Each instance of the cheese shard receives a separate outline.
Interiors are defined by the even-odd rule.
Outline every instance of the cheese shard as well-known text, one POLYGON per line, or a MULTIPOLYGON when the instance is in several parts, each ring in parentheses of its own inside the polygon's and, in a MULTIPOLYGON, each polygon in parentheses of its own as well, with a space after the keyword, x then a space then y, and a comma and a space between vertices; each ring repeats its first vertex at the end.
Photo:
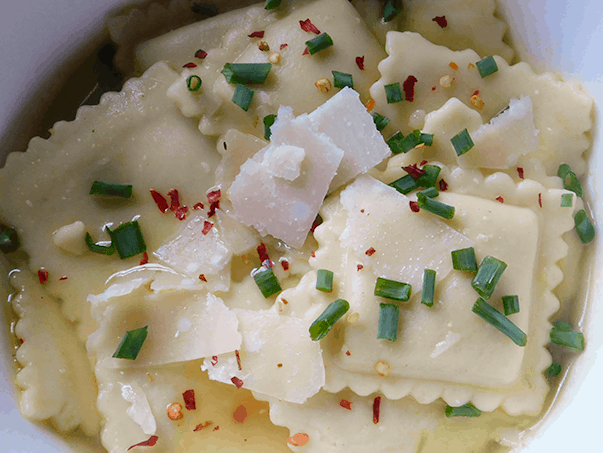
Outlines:
POLYGON ((341 203, 347 212, 346 227, 340 238, 341 244, 354 250, 355 254, 374 269, 378 276, 411 284, 414 292, 421 290, 424 268, 436 270, 437 281, 443 280, 452 269, 451 251, 473 246, 474 242, 448 225, 434 214, 422 211, 418 213, 412 212, 409 206, 410 199, 392 188, 369 176, 362 176, 341 192, 341 203), (375 251, 371 256, 366 253, 372 247, 375 251))
POLYGON ((126 410, 126 414, 137 424, 141 427, 144 433, 148 435, 155 435, 157 428, 156 421, 153 415, 147 398, 142 388, 135 382, 128 383, 121 383, 121 392, 122 398, 129 402, 132 405, 126 410))
POLYGON ((241 366, 240 370, 235 353, 217 357, 217 362, 207 357, 202 368, 208 370, 210 379, 233 385, 232 378, 236 377, 243 381, 243 387, 266 395, 290 402, 301 404, 320 390, 325 383, 325 372, 320 344, 311 340, 308 330, 310 322, 295 317, 279 315, 274 309, 261 311, 235 309, 239 322, 239 329, 244 340, 239 354, 241 366))

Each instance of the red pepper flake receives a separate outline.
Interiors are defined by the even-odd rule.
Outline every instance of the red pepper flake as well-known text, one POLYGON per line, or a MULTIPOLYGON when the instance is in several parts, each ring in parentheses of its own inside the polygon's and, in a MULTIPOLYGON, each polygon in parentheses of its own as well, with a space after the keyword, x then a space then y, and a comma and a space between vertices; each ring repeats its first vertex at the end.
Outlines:
POLYGON ((420 209, 417 202, 415 201, 409 201, 409 205, 412 212, 416 213, 420 211, 420 209))
POLYGON ((309 53, 309 48, 308 50, 307 46, 302 54, 302 56, 304 55, 308 55, 309 53))
POLYGON ((348 400, 344 399, 343 398, 340 402, 340 406, 348 410, 352 410, 351 403, 352 405, 352 402, 348 400))
POLYGON ((281 363, 277 364, 278 369, 279 368, 282 368, 284 366, 282 365, 284 364, 281 363))
POLYGON ((179 193, 177 189, 172 189, 172 190, 168 192, 168 197, 169 195, 171 201, 170 205, 169 210, 173 212, 177 211, 177 209, 181 207, 179 197, 179 193))
POLYGON ((200 274, 199 276, 199 280, 204 281, 202 282, 207 282, 207 280, 204 274, 200 274))
POLYGON ((405 95, 406 100, 412 102, 414 99, 414 87, 418 80, 415 76, 411 75, 409 75, 405 81, 403 83, 403 88, 405 95))
POLYGON ((349 356, 351 356, 351 352, 348 350, 347 352, 346 350, 346 355, 349 356))
POLYGON ((426 165, 428 162, 427 160, 422 160, 420 164, 418 165, 422 166, 426 165))
POLYGON ((454 62, 450 62, 449 64, 449 68, 450 67, 455 70, 458 70, 458 65, 454 62))
POLYGON ((66 276, 62 276, 59 280, 59 281, 63 281, 68 279, 68 277, 66 276))
POLYGON ((246 421, 247 417, 247 411, 244 405, 239 405, 235 410, 233 414, 233 419, 235 423, 242 424, 246 421))
POLYGON ((302 29, 303 30, 307 32, 312 32, 318 35, 320 34, 320 32, 318 28, 312 24, 309 18, 304 21, 300 20, 299 22, 302 29))
POLYGON ((153 199, 161 212, 164 213, 168 211, 169 207, 166 199, 158 192, 152 189, 150 191, 151 194, 153 199))
POLYGON ((315 252, 313 251, 311 251, 310 254, 312 258, 315 258, 315 252))
POLYGON ((143 254, 143 256, 139 264, 139 265, 143 265, 148 264, 149 260, 148 253, 145 251, 143 254))
MULTIPOLYGON (((205 428, 213 424, 213 422, 211 421, 207 421, 204 423, 198 424, 194 429, 195 432, 200 431, 204 428, 205 428)), ((215 431, 215 428, 214 429, 215 431)))
POLYGON ((299 446, 299 447, 303 446, 308 443, 309 439, 309 435, 305 433, 297 433, 292 436, 286 439, 286 442, 293 446, 299 446))
POLYGON ((198 202, 191 208, 194 210, 200 210, 204 209, 204 204, 202 202, 198 202))
POLYGON ((235 352, 237 363, 238 368, 241 372, 242 368, 240 355, 238 350, 235 350, 235 352))
POLYGON ((265 243, 262 242, 256 249, 260 259, 262 266, 264 266, 267 268, 271 268, 273 264, 271 260, 270 259, 265 243))
POLYGON ((290 266, 289 262, 286 260, 281 260, 281 265, 284 271, 288 271, 290 266))
POLYGON ((365 58, 364 56, 360 56, 355 58, 355 61, 357 65, 360 70, 364 70, 364 62, 365 58))
POLYGON ((45 284, 48 280, 49 276, 49 272, 45 270, 38 270, 38 276, 40 284, 45 284))
POLYGON ((521 167, 517 167, 517 170, 519 178, 523 180, 524 178, 524 169, 521 167))
POLYGON ((195 57, 200 59, 204 59, 207 57, 208 53, 201 49, 200 49, 196 51, 194 55, 195 57))
POLYGON ((182 207, 178 207, 175 212, 175 216, 177 219, 181 221, 185 219, 189 211, 189 208, 186 206, 180 206, 182 207))
POLYGON ((504 200, 502 196, 498 196, 497 198, 496 196, 496 200, 500 202, 500 203, 504 203, 504 200))
POLYGON ((24 340, 20 338, 19 340, 21 345, 22 344, 24 343, 24 340))
POLYGON ((362 270, 364 266, 362 264, 358 264, 357 267, 357 271, 358 271, 362 270))
POLYGON ((213 223, 208 221, 204 221, 204 224, 202 232, 203 235, 207 235, 211 230, 213 226, 213 223))
POLYGON ((436 90, 436 86, 432 86, 432 91, 435 91, 436 90))
POLYGON ((198 67, 196 66, 198 65, 192 62, 190 62, 185 64, 181 67, 186 68, 190 68, 190 69, 198 67))
POLYGON ((373 247, 370 247, 370 248, 366 250, 365 254, 368 256, 372 256, 376 251, 373 247))
POLYGON ((210 208, 208 211, 208 217, 211 218, 216 212, 216 210, 220 208, 220 201, 218 200, 212 203, 211 202, 210 208))
POLYGON ((134 445, 130 446, 127 451, 128 451, 136 447, 150 447, 155 446, 158 440, 158 436, 153 435, 147 440, 134 445))
POLYGON ((442 178, 439 182, 440 191, 447 191, 448 189, 448 183, 443 179, 442 178))
POLYGON ((379 423, 380 414, 380 410, 381 398, 382 397, 378 396, 374 398, 373 407, 373 421, 374 425, 379 423))
POLYGON ((207 198, 209 203, 212 204, 219 201, 219 200, 221 196, 221 190, 219 189, 215 190, 208 193, 207 194, 207 198))
POLYGON ((185 408, 190 411, 195 410, 196 410, 196 404, 195 393, 194 389, 190 389, 183 392, 182 396, 185 403, 185 408))
POLYGON ((212 430, 214 431, 218 431, 219 430, 219 426, 217 426, 212 430))
POLYGON ((218 362, 218 357, 216 356, 212 356, 212 358, 211 362, 212 366, 216 366, 218 362))
POLYGON ((315 229, 320 225, 324 222, 323 221, 321 217, 317 216, 314 221, 310 229, 310 233, 314 233, 315 229))
POLYGON ((251 33, 248 37, 253 38, 263 38, 265 33, 265 31, 263 30, 259 31, 255 31, 251 33))
POLYGON ((402 169, 406 171, 409 174, 415 179, 416 179, 425 174, 425 170, 418 168, 417 164, 413 164, 408 166, 403 166, 402 169))
POLYGON ((543 206, 542 201, 542 193, 539 193, 538 196, 538 200, 540 208, 544 207, 543 206))
POLYGON ((468 68, 468 69, 475 68, 475 65, 473 63, 469 63, 468 68))
POLYGON ((446 16, 437 16, 433 18, 432 21, 436 22, 441 28, 443 28, 447 27, 448 23, 447 22, 446 16))
POLYGON ((288 46, 288 44, 286 43, 280 45, 280 50, 282 50, 288 46))
POLYGON ((236 376, 231 378, 231 382, 239 389, 244 385, 244 382, 236 376))
POLYGON ((375 105, 375 100, 371 98, 367 103, 366 106, 368 112, 372 111, 375 105))

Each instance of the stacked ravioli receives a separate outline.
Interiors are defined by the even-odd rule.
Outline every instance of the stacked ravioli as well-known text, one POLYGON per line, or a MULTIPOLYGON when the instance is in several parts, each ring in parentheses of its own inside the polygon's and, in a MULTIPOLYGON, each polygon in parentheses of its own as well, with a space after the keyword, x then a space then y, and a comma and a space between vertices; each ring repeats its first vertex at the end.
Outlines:
POLYGON ((109 21, 123 60, 141 73, 118 93, 106 93, 97 107, 81 107, 74 122, 57 122, 48 141, 34 137, 26 153, 12 153, 0 173, 0 219, 16 229, 28 258, 12 276, 16 322, 22 414, 34 420, 49 420, 61 431, 81 430, 90 437, 99 433, 105 449, 118 453, 156 436, 153 451, 289 451, 326 452, 405 451, 487 451, 492 442, 512 448, 545 407, 550 388, 543 373, 553 362, 547 348, 552 317, 574 297, 571 285, 559 285, 581 256, 573 218, 584 202, 574 195, 572 206, 562 206, 562 196, 569 194, 556 172, 566 162, 579 177, 585 175, 593 101, 580 85, 551 74, 535 74, 526 63, 510 64, 514 53, 502 40, 506 25, 495 17, 495 1, 405 2, 402 14, 384 24, 373 1, 318 0, 289 2, 272 11, 259 4, 200 21, 139 44, 133 40, 155 22, 175 23, 182 13, 179 1, 166 10, 135 10, 109 21), (518 295, 522 309, 508 318, 528 335, 527 345, 521 348, 471 311, 476 298, 470 274, 453 269, 451 251, 473 247, 478 261, 492 255, 508 265, 489 301, 502 312, 502 295, 518 295), (426 164, 439 167, 437 200, 455 208, 451 220, 411 208, 417 192, 402 194, 389 184, 426 164), (91 253, 84 245, 86 232, 99 239, 110 229, 136 219, 142 228, 148 255, 123 259, 91 253), (377 339, 380 297, 372 294, 378 277, 411 284, 410 300, 401 304, 397 341, 377 339), (245 111, 231 101, 235 89, 222 74, 225 63, 265 63, 276 61, 245 111), (337 298, 349 302, 349 311, 321 341, 312 341, 308 328, 337 298), (409 134, 415 129, 433 135, 433 143, 394 156, 385 141, 397 132, 409 134), (88 187, 97 180, 134 185, 133 198, 122 201, 89 196, 88 187), (126 332, 145 326, 149 333, 136 360, 112 357, 126 332), (333 46, 314 55, 305 55, 306 42, 317 35, 299 26, 306 19, 333 39, 333 46), (159 208, 150 192, 175 194, 187 211, 181 218, 159 208), (197 405, 175 421, 165 413, 189 389, 195 392, 197 405), (318 90, 316 81, 332 78, 332 70, 352 75, 354 88, 318 90), (270 269, 283 290, 264 298, 253 276, 270 269), (413 96, 388 104, 385 87, 413 78, 413 96), (436 270, 434 305, 421 305, 423 269, 436 270), (444 409, 469 403, 483 412, 479 418, 449 419, 444 409), (473 149, 459 157, 450 140, 465 128, 474 140, 473 149), (317 273, 324 269, 334 272, 332 293, 316 290, 317 273), (499 71, 482 79, 475 63, 492 54, 499 71), (380 131, 366 107, 390 120, 380 131), (277 114, 268 140, 262 120, 277 114), (49 273, 43 287, 32 275, 42 268, 49 273), (186 82, 199 76, 202 87, 192 92, 186 82), (259 50, 258 30, 270 51, 259 50), (243 405, 246 419, 232 416, 243 405))

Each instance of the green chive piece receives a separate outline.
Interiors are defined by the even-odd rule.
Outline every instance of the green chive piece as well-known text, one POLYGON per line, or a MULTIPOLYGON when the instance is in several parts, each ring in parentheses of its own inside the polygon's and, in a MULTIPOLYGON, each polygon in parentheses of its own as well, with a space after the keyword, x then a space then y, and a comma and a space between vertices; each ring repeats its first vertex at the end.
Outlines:
POLYGON ((118 347, 112 357, 122 359, 135 360, 140 351, 147 336, 148 330, 148 325, 139 329, 127 331, 118 347))
POLYGON ((257 285, 265 298, 267 298, 283 290, 282 289, 276 277, 273 272, 273 268, 269 268, 264 271, 254 274, 254 280, 257 285))
POLYGON ((566 347, 583 351, 585 347, 585 342, 583 333, 571 330, 571 325, 568 330, 569 323, 555 323, 550 332, 550 339, 551 343, 566 347))
POLYGON ((465 404, 465 405, 457 407, 447 406, 445 410, 446 417, 455 417, 459 416, 464 417, 477 417, 481 415, 481 411, 474 406, 470 403, 465 404))
POLYGON ((146 245, 138 221, 133 221, 122 224, 112 231, 107 228, 107 231, 111 237, 111 241, 121 259, 125 259, 144 252, 146 249, 146 245))
POLYGON ((422 294, 422 298, 421 303, 429 307, 433 306, 435 297, 435 285, 436 271, 429 269, 424 269, 423 282, 422 294))
POLYGON ((325 337, 337 322, 349 309, 349 303, 342 299, 338 299, 330 304, 323 312, 313 323, 310 327, 309 330, 312 340, 317 341, 325 337))
POLYGON ((384 6, 384 14, 383 18, 384 22, 388 22, 395 18, 402 10, 402 5, 399 0, 387 0, 384 6), (397 5, 400 4, 400 6, 397 5))
POLYGON ((577 196, 582 197, 583 195, 583 189, 581 184, 577 176, 573 171, 569 165, 565 164, 561 164, 558 170, 558 176, 562 179, 565 189, 574 192, 577 196))
POLYGON ((375 112, 373 112, 372 115, 375 124, 377 128, 380 132, 389 124, 390 120, 390 119, 386 117, 375 112))
POLYGON ((112 255, 114 252, 114 247, 112 243, 110 246, 106 246, 100 245, 94 243, 90 234, 86 233, 85 241, 87 245, 90 250, 96 253, 107 255, 112 255))
POLYGON ((272 67, 272 63, 226 63, 222 71, 222 72, 229 84, 241 84, 245 85, 252 84, 262 84, 266 79, 272 67))
POLYGON ((429 134, 420 132, 420 142, 425 144, 425 146, 432 146, 433 144, 434 134, 429 134))
POLYGON ((426 172, 420 176, 416 180, 418 185, 424 188, 435 187, 438 178, 441 171, 441 169, 439 166, 431 165, 425 165, 421 168, 426 172))
POLYGON ((562 371, 562 367, 560 364, 553 362, 547 369, 546 371, 549 376, 554 377, 558 376, 561 372, 562 371))
POLYGON ((481 77, 484 78, 488 76, 497 72, 498 68, 497 64, 493 56, 488 56, 481 60, 476 63, 476 65, 481 77))
POLYGON ((271 128, 275 121, 277 117, 277 115, 275 114, 271 114, 264 117, 263 121, 264 127, 264 137, 266 140, 270 140, 271 134, 271 128))
POLYGON ((562 194, 561 199, 561 207, 572 207, 573 205, 573 194, 562 194))
POLYGON ((554 325, 554 327, 560 331, 568 332, 572 331, 572 328, 570 323, 566 322, 555 322, 554 325))
POLYGON ((409 174, 389 184, 389 186, 393 187, 399 192, 405 195, 411 192, 419 187, 417 183, 413 177, 409 174))
POLYGON ((348 87, 353 89, 354 87, 353 82, 353 78, 351 74, 341 72, 337 71, 332 71, 334 79, 334 88, 341 88, 348 87))
POLYGON ((489 304, 483 298, 478 298, 473 306, 472 311, 510 338, 513 342, 519 346, 524 347, 527 343, 527 335, 505 316, 489 304))
POLYGON ((404 137, 401 143, 404 154, 405 153, 413 149, 421 143, 420 138, 420 131, 416 130, 404 137))
POLYGON ((587 212, 583 209, 578 211, 574 217, 575 227, 577 233, 582 243, 589 243, 594 239, 595 235, 595 228, 588 217, 587 212))
POLYGON ((468 248, 456 250, 451 252, 453 265, 453 269, 457 270, 474 272, 478 272, 478 266, 476 258, 475 251, 473 247, 468 248))
POLYGON ((376 281, 376 285, 374 291, 374 295, 389 299, 400 301, 408 301, 410 297, 412 288, 410 284, 387 279, 380 277, 376 281))
POLYGON ((394 155, 400 154, 404 152, 402 145, 402 142, 404 138, 403 134, 399 131, 398 131, 386 142, 389 147, 394 155))
POLYGON ((434 187, 430 187, 426 189, 419 192, 420 193, 427 197, 432 198, 436 198, 439 194, 438 190, 434 187))
POLYGON ((333 45, 333 40, 327 33, 323 33, 318 36, 310 40, 305 43, 307 47, 310 54, 313 55, 318 52, 323 50, 333 45))
POLYGON ((476 274, 472 281, 472 286, 480 296, 487 300, 490 298, 499 280, 507 266, 506 263, 491 256, 486 256, 482 261, 476 274))
POLYGON ((233 95, 232 102, 241 107, 244 111, 248 111, 250 104, 255 92, 246 86, 241 84, 237 84, 233 95))
POLYGON ((328 270, 321 269, 317 271, 317 276, 316 289, 325 292, 332 292, 333 288, 333 272, 328 270))
POLYGON ((512 314, 518 313, 520 310, 519 303, 519 299, 517 295, 508 295, 502 297, 504 312, 505 316, 508 316, 512 314))
POLYGON ((4 253, 8 253, 16 251, 20 248, 20 242, 16 230, 13 228, 11 228, 6 231, 0 233, 0 250, 4 253))
POLYGON ((276 8, 281 5, 281 0, 267 0, 265 7, 266 10, 270 10, 276 8))
POLYGON ((128 198, 132 197, 132 185, 116 184, 112 183, 108 183, 100 181, 94 181, 91 187, 89 194, 92 195, 104 195, 128 198))
POLYGON ((396 341, 399 321, 399 306, 391 303, 380 303, 379 319, 378 324, 378 332, 377 339, 385 339, 391 341, 396 341))
POLYGON ((199 91, 202 85, 202 81, 200 77, 198 76, 194 75, 189 77, 188 77, 186 82, 188 91, 192 92, 196 92, 199 91))
POLYGON ((432 213, 440 216, 446 219, 451 219, 454 217, 455 209, 454 207, 443 203, 428 197, 423 194, 419 192, 417 195, 417 200, 419 208, 424 209, 432 213))
POLYGON ((404 100, 402 96, 401 88, 400 87, 400 83, 389 84, 384 86, 387 102, 389 104, 400 102, 404 100))
POLYGON ((466 128, 452 138, 451 142, 458 156, 460 156, 464 154, 473 148, 474 144, 466 128))

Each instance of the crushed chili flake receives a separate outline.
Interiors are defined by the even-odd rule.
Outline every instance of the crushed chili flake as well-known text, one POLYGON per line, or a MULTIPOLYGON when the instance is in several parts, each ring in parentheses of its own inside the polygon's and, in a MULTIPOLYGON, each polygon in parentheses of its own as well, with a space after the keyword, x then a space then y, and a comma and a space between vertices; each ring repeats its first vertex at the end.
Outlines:
POLYGON ((434 85, 432 88, 432 91, 435 91, 436 89, 436 88, 434 85))
POLYGON ((288 302, 286 299, 282 298, 281 299, 281 300, 285 306, 286 304, 287 306, 288 302))
POLYGON ((340 406, 348 410, 352 410, 351 403, 352 405, 352 402, 348 400, 344 399, 343 398, 340 402, 340 406))
POLYGON ((175 217, 179 220, 181 221, 185 219, 189 211, 189 208, 186 206, 179 206, 175 211, 175 217))
POLYGON ((521 167, 517 167, 517 169, 518 175, 520 179, 524 179, 524 169, 521 167))
POLYGON ((449 64, 449 68, 450 67, 455 70, 458 70, 458 65, 455 63, 454 62, 450 62, 449 64))
POLYGON ((63 281, 68 279, 68 277, 66 276, 61 276, 63 277, 59 278, 59 281, 63 281))
POLYGON ((447 182, 443 179, 442 178, 439 182, 440 191, 446 191, 448 190, 448 186, 447 182))
POLYGON ((286 442, 290 444, 290 445, 297 446, 301 447, 308 443, 309 439, 309 435, 305 433, 297 433, 292 436, 286 439, 286 442))
POLYGON ((473 63, 469 63, 468 68, 468 69, 473 68, 475 68, 475 65, 473 63))
POLYGON ((208 53, 201 49, 200 49, 196 51, 194 55, 195 57, 200 59, 204 59, 207 57, 208 53))
POLYGON ((500 202, 500 203, 504 203, 504 198, 502 196, 498 196, 497 198, 496 196, 496 200, 500 202))
POLYGON ((191 208, 194 210, 200 210, 204 209, 204 204, 202 202, 198 202, 191 208))
POLYGON ((300 20, 299 22, 302 29, 303 30, 307 32, 312 32, 318 35, 320 34, 320 32, 318 28, 312 24, 310 19, 309 18, 304 21, 300 20))
POLYGON ((190 62, 185 64, 181 67, 186 68, 190 68, 190 69, 198 67, 196 66, 198 65, 192 62, 190 62))
POLYGON ((412 212, 416 213, 420 211, 420 209, 417 202, 415 201, 409 201, 409 205, 412 212))
POLYGON ((281 265, 284 271, 288 271, 290 266, 288 261, 283 259, 282 261, 281 259, 281 265))
POLYGON ((446 16, 437 16, 433 18, 432 21, 436 22, 441 28, 443 28, 447 27, 448 23, 447 22, 446 16))
POLYGON ((219 430, 219 426, 217 426, 212 430, 214 431, 218 431, 219 430))
POLYGON ((369 256, 371 256, 377 251, 372 247, 370 247, 370 248, 366 250, 365 254, 369 256))
POLYGON ((273 264, 271 260, 270 259, 265 243, 262 242, 256 249, 263 267, 264 266, 267 268, 271 268, 273 264))
POLYGON ((538 196, 538 202, 541 209, 543 207, 542 200, 542 193, 539 193, 538 196))
POLYGON ((373 407, 373 421, 374 425, 379 423, 380 414, 380 410, 381 398, 382 397, 378 396, 374 398, 373 407))
POLYGON ((281 363, 277 364, 278 369, 279 368, 282 368, 283 364, 281 363))
POLYGON ((211 421, 206 421, 206 422, 198 424, 194 429, 195 432, 202 430, 202 429, 212 425, 214 423, 211 421))
POLYGON ((480 91, 479 90, 475 90, 472 94, 472 96, 476 96, 479 95, 480 91))
POLYGON ((282 44, 281 44, 279 49, 282 50, 288 46, 288 44, 286 43, 282 44))
POLYGON ((237 363, 238 368, 241 372, 242 368, 240 354, 238 350, 235 350, 235 352, 237 363))
POLYGON ((49 272, 45 270, 38 270, 38 276, 40 284, 45 284, 48 280, 49 276, 49 272))
POLYGON ((302 56, 304 55, 308 55, 309 53, 309 48, 308 50, 307 46, 302 54, 302 56))
POLYGON ((158 436, 153 435, 147 440, 133 445, 129 447, 127 451, 128 451, 136 447, 150 447, 155 446, 158 440, 158 436))
POLYGON ((403 166, 402 169, 406 171, 409 174, 415 179, 416 179, 425 174, 425 170, 423 169, 418 168, 418 164, 414 164, 407 166, 403 166))
POLYGON ((310 229, 310 233, 314 233, 315 229, 320 225, 324 222, 323 221, 321 217, 317 216, 314 221, 310 229))
POLYGON ((153 199, 161 212, 163 213, 168 212, 169 208, 166 198, 158 192, 152 189, 150 191, 151 194, 153 199))
POLYGON ((170 405, 167 409, 167 413, 168 417, 169 418, 174 421, 178 420, 183 418, 184 415, 182 413, 182 405, 176 402, 170 405))
POLYGON ((170 198, 170 205, 169 210, 172 211, 177 211, 177 209, 181 206, 180 204, 179 193, 177 189, 173 189, 167 193, 170 198))
POLYGON ((358 271, 362 270, 364 266, 362 264, 358 264, 357 267, 357 271, 358 271))
POLYGON ((211 362, 212 366, 216 366, 218 362, 218 357, 216 356, 212 356, 212 358, 211 362))
POLYGON ((428 162, 427 160, 422 160, 420 164, 418 165, 422 166, 426 165, 428 162))
POLYGON ((199 280, 204 281, 202 282, 207 282, 207 279, 204 274, 200 274, 199 276, 199 280))
POLYGON ((145 251, 141 260, 140 261, 139 265, 143 265, 148 264, 149 260, 148 253, 145 251))
POLYGON ((315 258, 315 252, 313 251, 311 251, 310 254, 312 258, 315 258))
POLYGON ((266 41, 260 41, 258 45, 259 50, 263 52, 265 51, 269 51, 271 49, 266 41))
POLYGON ((348 350, 347 352, 346 350, 346 355, 349 356, 351 356, 351 352, 348 350))
POLYGON ((221 191, 220 189, 216 189, 218 190, 211 191, 207 193, 207 198, 209 203, 211 204, 216 202, 219 201, 219 200, 221 196, 221 191))
POLYGON ((360 70, 364 70, 364 63, 365 57, 363 56, 359 56, 355 58, 355 61, 357 65, 360 70))
POLYGON ((247 417, 247 411, 245 406, 241 405, 239 405, 235 410, 233 414, 233 419, 235 423, 242 424, 246 421, 247 417))
POLYGON ((211 203, 210 207, 208 211, 208 217, 210 218, 215 215, 216 211, 216 210, 220 208, 220 200, 214 201, 216 202, 211 203))
POLYGON ((213 223, 208 221, 204 221, 204 225, 202 230, 202 234, 205 235, 207 235, 211 230, 213 226, 213 223))
POLYGON ((231 378, 231 382, 239 389, 244 385, 244 382, 236 376, 231 378))
POLYGON ((251 33, 248 37, 253 38, 263 38, 265 33, 265 31, 263 30, 259 31, 255 31, 251 33))
POLYGON ((183 392, 182 396, 185 403, 185 408, 190 411, 195 410, 196 410, 196 404, 195 393, 194 389, 190 389, 183 392))
POLYGON ((418 81, 418 80, 415 76, 411 75, 409 75, 405 81, 403 83, 403 88, 405 95, 405 99, 408 101, 413 102, 414 98, 414 89, 415 85, 418 81))

